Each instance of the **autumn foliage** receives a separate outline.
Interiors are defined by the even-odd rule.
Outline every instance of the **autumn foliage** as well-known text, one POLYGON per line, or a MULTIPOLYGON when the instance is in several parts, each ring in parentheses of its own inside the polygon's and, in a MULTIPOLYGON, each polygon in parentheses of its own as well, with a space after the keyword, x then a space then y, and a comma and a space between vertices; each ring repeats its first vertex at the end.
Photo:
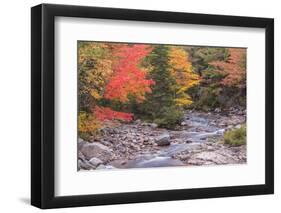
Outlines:
POLYGON ((145 69, 140 67, 139 62, 147 55, 148 55, 151 49, 146 45, 134 45, 130 46, 126 45, 121 45, 115 49, 113 53, 116 58, 113 68, 113 75, 109 78, 108 83, 105 88, 104 98, 111 100, 117 100, 124 103, 129 101, 129 96, 134 97, 138 102, 142 102, 145 98, 145 94, 152 91, 150 87, 154 82, 151 80, 146 78, 147 73, 145 69))
POLYGON ((245 87, 246 69, 245 59, 246 55, 246 51, 245 49, 237 48, 230 48, 228 49, 229 53, 229 58, 225 61, 216 61, 209 63, 212 65, 216 67, 217 67, 218 71, 225 75, 225 78, 220 82, 224 85, 228 86, 232 86, 245 87))
MULTIPOLYGON (((136 118, 144 119, 148 121, 154 122, 163 127, 172 128, 180 122, 183 115, 184 108, 207 102, 202 101, 205 97, 209 99, 219 97, 223 93, 228 94, 229 88, 235 92, 232 88, 237 88, 241 89, 246 87, 246 50, 242 48, 213 48, 144 44, 134 44, 78 41, 78 88, 79 110, 78 128, 80 133, 92 135, 98 134, 99 130, 110 123, 115 122, 130 122, 136 118)), ((212 106, 215 106, 212 101, 212 106)))
POLYGON ((173 76, 176 80, 177 84, 176 95, 177 96, 175 100, 177 104, 177 105, 182 106, 190 105, 192 102, 191 97, 187 94, 187 90, 195 85, 199 84, 199 75, 194 72, 193 71, 191 62, 187 59, 189 58, 188 53, 181 48, 177 47, 172 47, 169 53, 169 57, 170 71, 173 76))

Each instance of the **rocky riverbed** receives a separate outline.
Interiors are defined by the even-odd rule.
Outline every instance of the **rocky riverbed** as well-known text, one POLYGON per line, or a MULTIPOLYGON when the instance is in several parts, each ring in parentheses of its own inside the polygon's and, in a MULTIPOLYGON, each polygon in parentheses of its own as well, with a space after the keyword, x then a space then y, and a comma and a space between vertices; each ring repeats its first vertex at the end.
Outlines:
POLYGON ((113 128, 106 127, 102 130, 100 138, 90 142, 79 139, 78 144, 78 170, 114 169, 129 168, 143 168, 173 166, 191 166, 233 164, 239 164, 246 163, 246 145, 236 146, 230 146, 222 143, 223 135, 224 131, 235 128, 239 128, 241 124, 246 122, 246 111, 234 109, 226 114, 219 111, 206 113, 193 111, 186 111, 183 122, 174 130, 169 130, 157 127, 157 125, 152 123, 147 123, 137 120, 129 124, 121 124, 113 128))

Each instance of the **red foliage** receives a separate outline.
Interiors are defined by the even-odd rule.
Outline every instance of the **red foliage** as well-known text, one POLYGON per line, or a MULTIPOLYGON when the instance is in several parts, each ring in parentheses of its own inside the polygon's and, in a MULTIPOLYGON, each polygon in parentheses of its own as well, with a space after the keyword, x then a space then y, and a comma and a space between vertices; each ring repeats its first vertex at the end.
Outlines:
POLYGON ((245 67, 243 65, 243 55, 245 55, 246 51, 245 49, 233 48, 229 48, 229 51, 230 55, 227 61, 215 61, 211 63, 210 64, 219 68, 218 72, 219 71, 222 71, 227 76, 222 80, 222 84, 228 86, 232 86, 245 87, 245 83, 246 73, 245 67))
POLYGON ((109 80, 105 90, 104 98, 111 100, 117 100, 123 103, 128 102, 128 98, 131 94, 138 102, 142 102, 145 97, 145 93, 151 92, 150 86, 155 82, 146 78, 146 71, 140 68, 139 65, 140 62, 151 50, 148 45, 118 45, 114 50, 114 54, 117 59, 113 66, 113 74, 109 80))
POLYGON ((133 114, 131 113, 118 112, 111 109, 107 107, 100 107, 96 106, 94 109, 94 113, 97 120, 101 121, 101 122, 109 120, 116 120, 127 121, 131 121, 133 118, 133 114))

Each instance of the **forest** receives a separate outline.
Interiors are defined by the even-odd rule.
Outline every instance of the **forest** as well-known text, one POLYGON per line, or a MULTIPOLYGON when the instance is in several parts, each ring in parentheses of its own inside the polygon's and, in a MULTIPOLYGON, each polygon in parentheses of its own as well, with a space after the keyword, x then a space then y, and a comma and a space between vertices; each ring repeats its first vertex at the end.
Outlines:
POLYGON ((229 156, 237 159, 227 159, 225 163, 215 162, 215 164, 224 164, 245 162, 246 126, 246 48, 190 46, 181 45, 147 44, 78 41, 78 122, 79 148, 78 169, 117 168, 151 167, 179 165, 197 165, 214 164, 212 160, 202 162, 201 164, 192 159, 193 155, 188 155, 188 160, 181 160, 182 156, 194 149, 189 146, 205 146, 205 148, 197 147, 203 154, 210 145, 214 150, 207 155, 218 150, 229 151, 229 156), (238 156, 232 156, 233 149, 239 149, 238 156), (142 159, 146 157, 152 162, 148 163, 142 159), (173 151, 174 147, 180 147, 178 151, 173 151), (169 151, 173 153, 169 155, 165 154, 169 151), (161 160, 155 158, 165 157, 161 160))

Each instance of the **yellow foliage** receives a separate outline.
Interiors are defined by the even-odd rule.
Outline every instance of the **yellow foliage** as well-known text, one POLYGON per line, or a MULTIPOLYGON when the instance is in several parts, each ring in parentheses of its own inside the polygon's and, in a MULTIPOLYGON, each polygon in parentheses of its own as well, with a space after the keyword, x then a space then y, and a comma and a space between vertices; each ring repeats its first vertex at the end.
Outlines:
POLYGON ((187 99, 179 98, 177 99, 175 99, 176 105, 181 107, 186 106, 192 104, 192 100, 191 99, 187 99))
POLYGON ((78 129, 80 133, 95 133, 100 129, 101 125, 99 121, 94 117, 94 115, 89 114, 85 112, 81 112, 79 113, 78 124, 78 129))
POLYGON ((179 97, 175 99, 176 105, 182 107, 187 106, 191 104, 192 104, 192 100, 191 98, 187 93, 183 92, 179 92, 178 95, 179 93, 179 97))
POLYGON ((80 69, 82 70, 80 76, 80 82, 84 83, 79 92, 82 94, 88 94, 94 98, 94 101, 100 99, 103 95, 104 89, 106 84, 109 77, 112 73, 112 62, 113 64, 111 53, 107 50, 109 49, 108 45, 101 43, 83 42, 79 48, 79 56, 78 60, 80 69))
POLYGON ((92 89, 90 92, 91 96, 95 98, 97 100, 101 99, 102 96, 99 94, 97 90, 92 89))
POLYGON ((175 79, 179 87, 176 92, 176 97, 175 101, 178 106, 186 106, 191 104, 192 102, 191 97, 186 94, 186 91, 190 88, 198 84, 199 84, 199 77, 192 69, 192 65, 190 61, 189 60, 188 54, 185 50, 180 47, 173 47, 170 49, 169 56, 170 72, 175 79))

